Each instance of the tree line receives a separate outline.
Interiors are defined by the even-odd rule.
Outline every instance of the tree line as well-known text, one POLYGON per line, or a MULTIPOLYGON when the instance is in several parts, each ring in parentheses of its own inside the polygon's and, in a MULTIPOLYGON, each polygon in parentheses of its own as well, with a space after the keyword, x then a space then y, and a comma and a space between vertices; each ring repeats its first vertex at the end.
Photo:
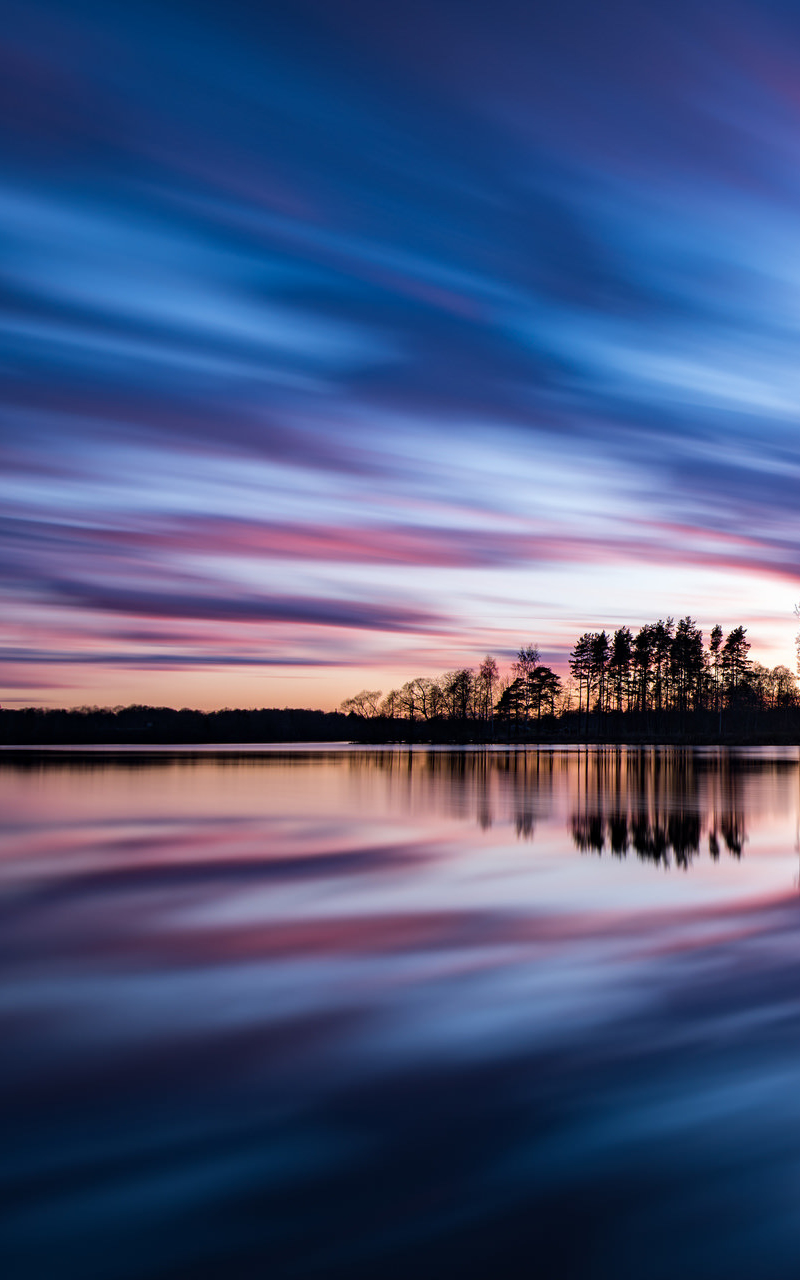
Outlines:
POLYGON ((88 707, 68 709, 22 708, 0 708, 0 745, 29 747, 59 745, 80 747, 86 745, 125 746, 282 742, 337 742, 352 736, 352 722, 342 713, 296 708, 227 709, 206 712, 188 708, 178 709, 135 704, 125 707, 106 708, 88 707))
POLYGON ((226 743, 329 741, 442 741, 621 740, 768 741, 800 741, 800 702, 795 675, 784 665, 768 668, 750 659, 745 627, 736 626, 725 636, 720 625, 711 629, 707 645, 696 622, 687 616, 675 624, 672 618, 645 625, 634 634, 630 627, 582 634, 571 650, 564 679, 543 661, 535 643, 521 646, 505 674, 490 654, 474 667, 461 667, 434 678, 420 676, 387 693, 366 689, 344 701, 335 713, 301 708, 226 709, 212 712, 137 705, 112 708, 87 707, 70 709, 0 708, 0 745, 226 743))
POLYGON ((725 638, 721 625, 711 628, 708 647, 704 646, 702 630, 688 615, 676 624, 671 617, 641 627, 635 636, 629 627, 618 628, 610 638, 606 631, 582 634, 571 652, 568 666, 578 689, 578 709, 608 711, 718 710, 744 704, 766 708, 796 706, 799 699, 795 675, 783 664, 769 669, 749 659, 750 646, 743 626, 734 627, 725 638))
POLYGON ((677 622, 671 617, 641 626, 635 633, 630 627, 582 633, 569 654, 567 679, 542 662, 539 648, 533 643, 521 646, 506 675, 501 677, 498 661, 488 654, 479 665, 451 670, 437 678, 417 677, 386 693, 366 689, 341 703, 342 712, 362 720, 404 721, 429 726, 458 723, 512 730, 515 736, 570 720, 588 732, 590 721, 647 719, 652 725, 701 713, 722 716, 723 712, 788 710, 800 706, 796 677, 786 666, 766 667, 750 659, 746 628, 739 624, 726 635, 720 625, 712 627, 707 644, 696 621, 688 615, 677 622))

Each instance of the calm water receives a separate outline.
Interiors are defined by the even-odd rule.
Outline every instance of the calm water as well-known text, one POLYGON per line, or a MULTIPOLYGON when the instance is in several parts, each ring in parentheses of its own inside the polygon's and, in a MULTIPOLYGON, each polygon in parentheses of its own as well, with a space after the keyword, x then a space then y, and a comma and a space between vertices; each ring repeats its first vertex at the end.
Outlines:
POLYGON ((0 1076, 2 1107, 0 1264, 4 1277, 345 1277, 541 1275, 546 1277, 796 1277, 800 1263, 800 923, 797 752, 270 750, 0 756, 0 1076))

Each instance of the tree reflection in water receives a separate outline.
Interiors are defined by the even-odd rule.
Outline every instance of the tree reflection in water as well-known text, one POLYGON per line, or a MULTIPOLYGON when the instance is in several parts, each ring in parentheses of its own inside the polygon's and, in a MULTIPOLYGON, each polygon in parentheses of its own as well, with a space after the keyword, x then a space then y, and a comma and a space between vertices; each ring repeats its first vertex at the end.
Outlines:
POLYGON ((740 859, 747 837, 745 814, 752 816, 759 792, 787 785, 788 776, 797 771, 797 760, 786 756, 714 749, 615 746, 611 747, 441 751, 436 750, 353 752, 349 766, 354 770, 376 770, 386 776, 389 789, 401 789, 408 808, 441 809, 465 818, 472 816, 485 832, 498 823, 510 822, 519 840, 533 841, 539 821, 551 820, 566 804, 568 827, 575 847, 582 852, 624 858, 631 852, 644 862, 687 869, 705 846, 714 862, 724 853, 740 859))
POLYGON ((783 756, 713 749, 620 746, 579 749, 382 750, 352 752, 347 765, 353 772, 376 771, 386 777, 388 789, 410 809, 442 810, 463 818, 473 817, 485 832, 498 822, 510 822, 519 840, 534 840, 538 821, 551 820, 566 804, 568 825, 575 847, 582 852, 625 858, 631 851, 643 862, 687 869, 705 844, 713 862, 724 852, 740 859, 747 837, 745 818, 759 790, 783 785, 797 768, 797 760, 783 756))
POLYGON ((19 755, 0 763, 3 899, 0 1095, 4 1278, 215 1280, 217 1276, 317 1278, 547 1276, 663 1280, 794 1280, 800 1244, 794 1189, 800 1158, 798 1095, 800 928, 788 862, 799 811, 797 753, 609 749, 395 749, 19 755), (704 844, 723 863, 705 878, 698 855, 704 844), (753 846, 747 869, 731 862, 745 843, 745 817, 753 846), (696 874, 666 876, 665 865, 691 866, 696 874))
POLYGON ((710 857, 717 862, 722 843, 730 855, 740 859, 747 836, 744 815, 743 781, 755 771, 768 773, 787 768, 783 761, 738 758, 724 752, 706 755, 686 750, 617 751, 586 753, 581 759, 580 782, 569 824, 574 844, 582 852, 601 854, 607 849, 618 859, 633 851, 641 861, 687 869, 698 854, 706 832, 710 857))
MULTIPOLYGON (((752 819, 768 790, 785 789, 790 776, 797 773, 797 759, 788 755, 718 749, 613 746, 581 748, 481 748, 477 749, 393 748, 338 750, 319 748, 312 753, 280 748, 270 750, 268 760, 287 774, 307 772, 312 762, 352 779, 354 809, 359 810, 367 794, 378 803, 413 813, 475 821, 484 832, 509 823, 520 840, 533 841, 539 823, 566 820, 575 847, 582 852, 624 858, 632 851, 642 862, 688 868, 706 842, 710 858, 717 862, 723 852, 740 859, 747 837, 745 815, 752 819)), ((178 771, 184 774, 208 769, 212 762, 217 774, 263 773, 267 761, 262 748, 246 748, 198 751, 177 748, 118 753, 79 750, 51 755, 9 753, 4 761, 7 771, 44 776, 178 771)))

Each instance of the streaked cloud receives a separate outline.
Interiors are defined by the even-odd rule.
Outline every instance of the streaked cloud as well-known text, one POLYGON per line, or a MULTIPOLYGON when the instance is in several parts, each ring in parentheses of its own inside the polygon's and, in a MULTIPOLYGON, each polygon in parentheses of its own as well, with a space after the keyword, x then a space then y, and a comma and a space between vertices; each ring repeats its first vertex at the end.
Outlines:
POLYGON ((796 529, 800 235, 797 228, 800 19, 781 4, 594 6, 572 0, 551 11, 506 4, 376 6, 301 2, 289 10, 238 3, 208 11, 145 3, 131 10, 12 0, 0 59, 0 214, 4 407, 0 425, 0 578, 6 604, 0 642, 42 669, 41 698, 60 681, 43 656, 95 653, 97 700, 114 699, 104 673, 117 663, 250 662, 231 641, 231 628, 259 626, 265 661, 361 664, 378 672, 402 659, 416 634, 418 656, 443 666, 491 643, 502 653, 531 635, 557 654, 584 598, 579 628, 645 619, 636 566, 648 565, 663 614, 706 608, 700 622, 760 620, 766 659, 791 662, 799 546, 796 529), (205 623, 201 655, 181 632, 174 654, 161 641, 177 623, 205 623), (119 648, 119 621, 148 639, 119 648), (602 617, 594 596, 599 573, 606 582, 602 617), (741 588, 734 618, 729 582, 738 573, 741 588))

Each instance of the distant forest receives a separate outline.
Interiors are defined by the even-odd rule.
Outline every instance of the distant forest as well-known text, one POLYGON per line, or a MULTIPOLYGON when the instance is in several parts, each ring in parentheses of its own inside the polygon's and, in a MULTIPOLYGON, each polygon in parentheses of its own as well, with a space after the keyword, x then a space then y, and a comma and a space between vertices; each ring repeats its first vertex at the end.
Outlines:
POLYGON ((363 690, 332 712, 303 709, 228 709, 212 712, 144 706, 50 710, 0 708, 0 746, 154 745, 321 742, 504 743, 557 742, 800 743, 800 696, 795 675, 783 664, 770 669, 750 659, 745 627, 737 625, 726 637, 718 625, 711 630, 707 646, 695 621, 687 616, 675 624, 672 617, 641 627, 635 635, 629 627, 582 634, 571 651, 566 681, 543 662, 536 644, 521 646, 507 674, 502 676, 496 659, 489 655, 476 667, 458 668, 437 678, 417 677, 385 695, 379 690, 363 690))
POLYGON ((228 709, 210 712, 139 705, 112 708, 42 709, 38 708, 0 709, 0 746, 131 746, 281 742, 319 742, 347 740, 351 736, 351 719, 342 713, 300 709, 228 709))
POLYGON ((381 722, 423 740, 428 729, 433 739, 467 731, 480 738, 494 740, 593 739, 661 737, 718 740, 722 737, 796 736, 800 728, 800 696, 795 675, 783 664, 770 669, 750 659, 745 627, 737 625, 726 637, 720 625, 711 630, 707 647, 697 623, 689 615, 676 623, 672 617, 641 627, 636 634, 626 625, 610 635, 605 631, 582 633, 570 653, 568 681, 542 662, 536 644, 521 647, 508 675, 502 678, 497 660, 488 654, 476 668, 460 668, 435 679, 419 676, 384 696, 380 690, 364 690, 343 702, 340 709, 359 721, 371 723, 376 734, 381 722))

